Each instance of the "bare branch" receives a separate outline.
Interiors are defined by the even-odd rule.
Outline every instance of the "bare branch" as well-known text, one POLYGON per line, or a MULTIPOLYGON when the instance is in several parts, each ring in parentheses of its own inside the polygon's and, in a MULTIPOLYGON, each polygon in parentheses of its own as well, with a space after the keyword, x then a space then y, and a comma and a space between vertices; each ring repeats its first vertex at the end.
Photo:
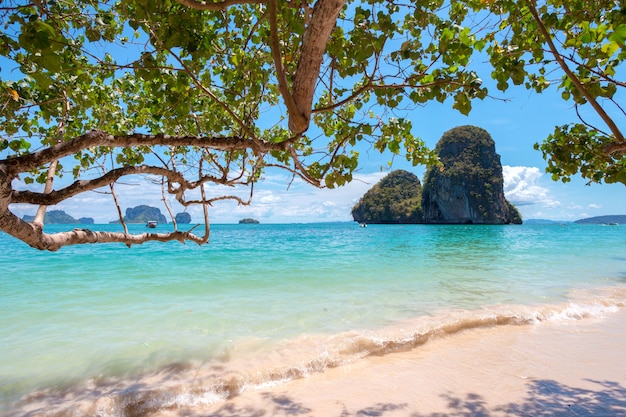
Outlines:
POLYGON ((118 232, 93 231, 86 229, 76 229, 72 231, 49 234, 43 233, 42 228, 30 224, 17 217, 8 210, 0 210, 0 229, 13 236, 23 241, 33 248, 44 250, 55 251, 64 246, 91 243, 122 243, 127 245, 140 244, 150 241, 156 241, 165 242, 174 240, 182 242, 190 241, 200 245, 207 242, 204 238, 197 236, 190 232, 152 233, 144 233, 135 235, 118 232))
POLYGON ((160 184, 161 182, 161 188, 162 200, 169 214, 173 224, 175 232, 177 229, 177 223, 175 217, 169 204, 166 197, 165 185, 165 181, 162 177, 160 184))
MULTIPOLYGON (((70 111, 70 104, 65 90, 63 93, 65 103, 64 114, 59 123, 57 129, 58 130, 57 137, 57 143, 62 142, 65 129, 65 125, 70 111)), ((45 194, 51 193, 58 164, 58 159, 51 161, 50 165, 49 165, 43 193, 45 194)), ((41 204, 36 213, 33 223, 38 223, 42 225, 44 224, 45 215, 47 206, 41 204)))
POLYGON ((13 190, 11 194, 11 203, 22 203, 43 205, 47 206, 57 204, 69 198, 87 191, 91 191, 114 183, 122 177, 137 174, 146 175, 154 175, 164 177, 168 179, 169 191, 172 194, 181 194, 186 190, 192 190, 207 182, 225 185, 247 184, 247 181, 240 181, 244 174, 242 173, 235 177, 230 179, 225 176, 219 177, 208 175, 202 175, 195 181, 189 181, 179 172, 162 167, 143 165, 138 166, 127 166, 111 170, 99 177, 89 180, 79 180, 59 190, 54 190, 47 193, 39 193, 27 190, 13 190), (171 184, 176 182, 179 186, 175 188, 171 184))
POLYGON ((118 201, 117 195, 116 195, 113 183, 110 183, 109 186, 116 208, 118 215, 119 220, 121 224, 123 227, 125 235, 129 234, 127 225, 125 221, 123 216, 121 207, 118 201))
POLYGON ((128 166, 112 170, 95 179, 89 180, 79 180, 59 190, 54 190, 47 193, 38 193, 27 190, 21 191, 13 190, 11 197, 11 203, 22 203, 46 205, 54 205, 69 198, 84 192, 94 190, 106 186, 115 182, 122 177, 134 174, 151 174, 165 176, 171 178, 176 182, 185 182, 184 177, 180 173, 173 172, 166 168, 141 165, 143 166, 128 166))

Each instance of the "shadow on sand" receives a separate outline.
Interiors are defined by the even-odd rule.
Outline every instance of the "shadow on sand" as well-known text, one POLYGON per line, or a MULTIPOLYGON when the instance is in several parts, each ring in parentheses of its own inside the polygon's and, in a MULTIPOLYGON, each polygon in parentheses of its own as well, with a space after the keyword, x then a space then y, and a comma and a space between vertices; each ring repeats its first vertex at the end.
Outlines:
POLYGON ((469 394, 462 398, 458 398, 451 395, 444 396, 448 401, 448 412, 429 414, 412 413, 410 417, 464 417, 521 416, 546 417, 571 416, 583 417, 598 416, 626 416, 626 388, 617 382, 586 380, 598 387, 594 389, 572 387, 553 380, 535 380, 529 386, 529 391, 525 400, 519 403, 513 403, 502 406, 495 406, 487 404, 479 394, 469 394))
MULTIPOLYGON (((617 382, 588 380, 598 388, 591 389, 571 387, 553 380, 537 380, 530 383, 527 396, 522 402, 503 405, 487 404, 483 397, 474 393, 467 394, 462 398, 450 393, 442 396, 447 402, 447 410, 440 412, 425 414, 419 412, 419 406, 404 404, 384 404, 380 403, 357 410, 344 409, 327 417, 375 417, 396 416, 419 417, 493 417, 498 416, 569 417, 626 416, 626 388, 617 382)), ((180 417, 236 417, 289 416, 319 416, 315 409, 315 404, 300 404, 284 394, 276 396, 267 393, 263 396, 273 405, 265 409, 238 408, 232 404, 228 404, 213 413, 204 415, 181 412, 180 417)))

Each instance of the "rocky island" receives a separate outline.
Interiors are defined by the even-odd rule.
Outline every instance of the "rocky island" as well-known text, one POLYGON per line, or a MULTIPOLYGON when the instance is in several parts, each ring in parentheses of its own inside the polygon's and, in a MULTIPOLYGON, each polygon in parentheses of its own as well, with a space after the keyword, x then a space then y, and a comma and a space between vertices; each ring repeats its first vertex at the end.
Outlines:
POLYGON ((183 213, 177 213, 175 216, 175 220, 177 224, 190 224, 191 222, 191 216, 190 214, 186 212, 181 212, 183 213))
POLYGON ((522 220, 518 210, 504 197, 502 168, 499 155, 495 152, 495 143, 489 134, 483 129, 473 126, 461 126, 445 132, 435 148, 438 154, 441 164, 430 168, 426 174, 424 184, 413 174, 402 170, 394 171, 369 190, 352 209, 353 219, 361 223, 385 224, 394 223, 408 224, 412 223, 445 224, 521 224, 522 220))
MULTIPOLYGON (((167 219, 161 212, 158 208, 146 205, 140 205, 135 207, 126 209, 126 214, 123 219, 123 221, 130 224, 137 223, 144 223, 151 222, 155 221, 160 224, 167 224, 167 219)), ((109 223, 120 223, 120 220, 110 221, 109 223)))
POLYGON ((424 223, 453 224, 521 224, 522 220, 518 210, 504 197, 502 168, 499 155, 495 152, 495 143, 487 131, 476 126, 461 126, 445 132, 435 148, 443 166, 429 168, 425 178, 422 205, 424 213, 424 223))
MULTIPOLYGON (((68 214, 62 210, 52 210, 46 212, 44 216, 44 223, 49 224, 94 224, 94 219, 87 217, 82 217, 77 219, 68 214)), ((36 216, 32 215, 24 215, 23 220, 27 222, 32 222, 36 216)))
POLYGON ((422 194, 422 188, 419 178, 414 174, 404 170, 398 170, 392 172, 371 188, 352 209, 352 215, 355 221, 362 223, 383 224, 422 223, 423 219, 421 202, 422 194))

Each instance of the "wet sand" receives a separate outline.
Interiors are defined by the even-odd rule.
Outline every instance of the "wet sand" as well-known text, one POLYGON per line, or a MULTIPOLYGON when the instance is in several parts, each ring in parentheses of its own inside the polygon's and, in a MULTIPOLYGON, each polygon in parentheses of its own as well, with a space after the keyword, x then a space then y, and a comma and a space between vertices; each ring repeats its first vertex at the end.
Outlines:
POLYGON ((303 416, 323 417, 378 416, 386 417, 405 416, 415 417, 472 416, 486 417, 507 416, 626 416, 626 308, 603 319, 589 319, 476 329, 434 340, 413 350, 369 358, 304 378, 254 391, 245 392, 227 401, 209 405, 197 404, 186 409, 176 408, 157 412, 153 416, 218 417, 303 416))

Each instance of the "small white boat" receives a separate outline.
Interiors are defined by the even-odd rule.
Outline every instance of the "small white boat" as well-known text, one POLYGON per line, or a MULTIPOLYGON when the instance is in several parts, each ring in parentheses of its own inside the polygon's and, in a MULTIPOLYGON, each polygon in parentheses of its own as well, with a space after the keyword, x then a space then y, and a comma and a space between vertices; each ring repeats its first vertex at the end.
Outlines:
POLYGON ((146 227, 151 228, 156 228, 158 223, 157 221, 149 221, 146 223, 146 227))
POLYGON ((360 222, 362 223, 359 223, 360 227, 366 228, 367 226, 368 225, 364 222, 360 222))

